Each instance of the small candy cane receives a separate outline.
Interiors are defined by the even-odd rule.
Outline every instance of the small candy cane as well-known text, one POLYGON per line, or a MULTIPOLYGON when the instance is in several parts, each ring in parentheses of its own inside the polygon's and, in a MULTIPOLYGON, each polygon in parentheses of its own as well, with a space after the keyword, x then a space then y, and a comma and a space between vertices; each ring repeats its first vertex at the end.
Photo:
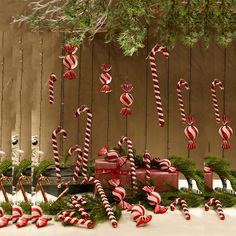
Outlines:
POLYGON ((29 183, 30 183, 30 180, 28 176, 20 175, 22 176, 19 176, 18 180, 18 184, 22 194, 25 202, 28 203, 29 201, 27 196, 26 193, 25 189, 24 189, 22 181, 24 180, 29 183))
POLYGON ((146 167, 146 184, 149 185, 150 185, 151 174, 150 169, 151 171, 151 158, 150 153, 146 152, 145 151, 143 158, 143 162, 145 163, 146 167))
POLYGON ((59 195, 55 201, 59 200, 68 193, 70 185, 69 187, 69 183, 71 182, 60 182, 62 183, 58 184, 57 188, 58 186, 58 188, 65 187, 64 191, 59 195))
POLYGON ((220 220, 224 220, 225 218, 224 212, 220 201, 218 199, 214 198, 210 198, 205 204, 205 211, 208 211, 209 210, 211 205, 215 204, 216 208, 216 211, 220 219, 220 220))
POLYGON ((7 192, 3 184, 4 180, 5 181, 9 183, 11 182, 11 179, 10 178, 6 176, 2 176, 1 178, 0 176, 0 190, 2 191, 4 198, 6 202, 9 202, 9 198, 8 197, 7 192))
POLYGON ((83 205, 79 204, 79 200, 78 196, 74 195, 76 196, 72 196, 71 198, 71 202, 81 215, 83 218, 87 219, 89 215, 88 214, 82 206, 83 205))
POLYGON ((87 113, 87 121, 86 126, 85 137, 83 151, 83 164, 82 173, 83 177, 86 177, 88 173, 88 162, 89 150, 91 137, 92 125, 92 113, 88 107, 84 105, 83 105, 79 108, 78 108, 75 114, 76 117, 78 117, 83 113, 87 113))
POLYGON ((122 136, 120 140, 118 142, 118 147, 121 148, 122 146, 122 144, 126 142, 128 147, 128 157, 130 161, 131 167, 131 174, 132 182, 132 186, 134 189, 138 189, 137 183, 136 170, 134 158, 133 151, 133 146, 132 142, 128 137, 122 136))
POLYGON ((38 179, 37 183, 38 187, 39 191, 40 190, 44 200, 44 202, 48 203, 47 195, 46 195, 42 182, 45 181, 47 183, 49 183, 49 181, 48 177, 42 176, 41 175, 38 179))
POLYGON ((157 67, 155 57, 156 53, 159 52, 163 54, 165 58, 169 59, 169 52, 163 47, 156 44, 151 51, 150 55, 149 56, 150 61, 151 73, 153 78, 153 82, 155 99, 156 104, 160 127, 163 127, 165 123, 164 118, 163 110, 162 106, 160 89, 158 75, 156 67, 157 67))
POLYGON ((95 179, 94 177, 86 177, 82 180, 82 184, 89 182, 90 182, 94 183, 97 190, 101 198, 103 204, 107 213, 108 217, 111 222, 112 225, 115 229, 118 225, 118 223, 114 214, 113 208, 111 206, 109 202, 102 186, 100 181, 95 179))
POLYGON ((64 140, 65 139, 67 138, 67 134, 65 130, 60 127, 58 127, 53 131, 52 136, 52 143, 54 159, 55 163, 56 175, 57 182, 60 182, 61 180, 60 162, 59 154, 58 150, 57 135, 61 134, 64 140))
POLYGON ((48 88, 49 90, 49 103, 52 104, 54 103, 54 84, 57 80, 57 78, 55 74, 53 73, 52 73, 49 78, 48 88))
POLYGON ((171 203, 170 207, 171 211, 174 211, 177 205, 178 204, 180 203, 184 212, 185 218, 186 220, 190 220, 191 218, 188 208, 188 206, 185 200, 181 198, 177 198, 171 203))

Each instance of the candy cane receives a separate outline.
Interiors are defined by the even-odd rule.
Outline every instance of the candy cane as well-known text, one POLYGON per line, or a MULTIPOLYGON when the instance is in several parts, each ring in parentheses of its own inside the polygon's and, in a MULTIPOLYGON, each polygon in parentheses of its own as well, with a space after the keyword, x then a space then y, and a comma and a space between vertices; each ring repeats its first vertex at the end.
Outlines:
POLYGON ((56 175, 57 182, 60 182, 61 180, 61 179, 60 162, 58 149, 57 136, 57 135, 61 134, 64 139, 68 138, 67 137, 67 134, 65 130, 60 127, 58 127, 53 131, 52 136, 52 141, 53 151, 54 159, 55 163, 56 175))
POLYGON ((215 198, 210 198, 205 204, 205 211, 208 211, 209 210, 211 205, 215 202, 215 198))
POLYGON ((82 173, 83 177, 86 177, 88 173, 88 161, 89 149, 91 137, 92 121, 92 113, 88 107, 84 105, 83 105, 79 108, 78 108, 75 114, 76 117, 79 117, 82 113, 86 112, 87 114, 87 121, 86 126, 85 137, 83 151, 83 162, 82 173))
POLYGON ((89 215, 88 214, 82 206, 82 205, 78 203, 79 201, 78 195, 77 197, 76 195, 71 197, 71 201, 75 208, 76 208, 83 218, 87 219, 89 215))
POLYGON ((181 203, 182 208, 184 212, 185 218, 186 220, 190 220, 191 218, 188 208, 188 206, 185 200, 181 198, 177 198, 171 203, 170 207, 171 211, 174 211, 177 205, 177 204, 181 203))
POLYGON ((23 210, 20 206, 16 205, 13 205, 12 208, 12 215, 11 219, 13 223, 16 223, 19 218, 23 215, 23 210))
POLYGON ((58 219, 61 221, 65 223, 67 223, 79 226, 80 227, 84 227, 90 229, 94 227, 94 222, 92 220, 82 219, 77 218, 73 217, 66 216, 62 215, 60 215, 59 214, 58 219))
POLYGON ((52 104, 54 103, 54 84, 57 80, 57 78, 55 74, 53 73, 52 72, 49 78, 48 88, 49 90, 49 103, 52 104))
POLYGON ((62 215, 66 217, 74 217, 76 213, 73 211, 71 211, 67 210, 69 211, 64 211, 59 215, 62 215))
POLYGON ((184 86, 185 89, 188 90, 190 89, 189 85, 184 79, 180 79, 178 83, 177 84, 176 88, 178 100, 180 112, 181 114, 181 118, 184 124, 185 122, 186 124, 186 115, 184 107, 183 97, 182 92, 180 88, 182 87, 180 86, 184 86))
POLYGON ((43 215, 43 213, 42 209, 38 206, 32 206, 31 209, 31 222, 34 223, 43 215))
POLYGON ((73 146, 75 147, 70 148, 68 152, 68 156, 72 156, 75 153, 77 153, 77 159, 76 166, 74 172, 73 181, 76 182, 78 178, 80 169, 82 162, 82 158, 83 152, 82 152, 80 147, 77 145, 73 146))
POLYGON ((24 180, 29 183, 30 181, 29 177, 27 176, 22 175, 20 176, 19 176, 18 180, 18 184, 23 196, 24 200, 24 201, 28 203, 29 201, 24 188, 22 182, 24 180))
POLYGON ((216 211, 220 219, 220 220, 224 220, 225 218, 224 212, 222 206, 221 202, 217 199, 216 198, 212 198, 208 200, 206 204, 205 202, 205 211, 208 211, 211 205, 214 204, 215 204, 216 208, 216 211))
POLYGON ((69 182, 61 182, 60 185, 59 183, 57 187, 60 188, 65 187, 64 191, 59 195, 55 201, 57 201, 61 199, 62 197, 68 193, 70 185, 69 187, 69 183, 71 182, 67 181, 69 182))
POLYGON ((118 142, 118 147, 121 148, 123 143, 126 142, 128 147, 128 156, 130 161, 131 167, 131 174, 132 182, 132 186, 134 189, 138 189, 137 184, 136 170, 135 165, 134 157, 133 152, 133 146, 132 142, 128 137, 122 136, 120 140, 118 142))
POLYGON ((101 198, 103 204, 107 213, 108 217, 111 222, 112 225, 115 229, 118 225, 118 223, 114 214, 113 208, 111 206, 104 191, 100 181, 95 179, 94 177, 84 177, 83 181, 82 179, 82 184, 85 183, 90 182, 94 183, 97 190, 101 198))
POLYGON ((42 182, 44 181, 48 183, 49 183, 49 181, 48 177, 42 176, 41 175, 38 179, 37 183, 38 187, 39 191, 40 190, 44 200, 44 202, 48 203, 47 195, 46 195, 42 182))
POLYGON ((173 211, 174 211, 177 205, 180 201, 180 198, 176 198, 170 205, 170 210, 173 211))
POLYGON ((219 108, 216 94, 215 88, 217 85, 219 89, 222 90, 224 89, 223 85, 221 81, 217 79, 214 79, 214 80, 211 85, 211 92, 212 98, 213 108, 215 113, 215 117, 216 121, 218 124, 221 123, 221 117, 219 112, 219 108))
POLYGON ((6 202, 9 202, 9 199, 7 193, 3 184, 4 180, 5 181, 9 183, 11 182, 10 178, 6 176, 2 176, 1 178, 0 176, 0 188, 3 194, 4 198, 6 202))
POLYGON ((150 174, 151 166, 151 158, 150 153, 146 152, 145 151, 143 158, 143 162, 145 163, 146 167, 146 184, 149 185, 150 185, 151 173, 150 174))
POLYGON ((156 66, 157 68, 155 57, 156 53, 159 52, 163 54, 165 58, 169 59, 169 52, 163 47, 156 44, 151 51, 150 55, 149 55, 151 71, 153 80, 154 91, 156 106, 158 115, 159 123, 160 127, 163 127, 165 123, 161 99, 161 95, 160 91, 159 80, 157 71, 156 66))

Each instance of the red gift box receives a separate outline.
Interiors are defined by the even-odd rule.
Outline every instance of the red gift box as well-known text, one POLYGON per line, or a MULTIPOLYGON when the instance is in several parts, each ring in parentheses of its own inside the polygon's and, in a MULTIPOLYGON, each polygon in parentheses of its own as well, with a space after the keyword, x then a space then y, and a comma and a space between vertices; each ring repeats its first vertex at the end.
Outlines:
MULTIPOLYGON (((178 185, 179 177, 178 171, 174 172, 176 173, 171 173, 166 171, 162 171, 157 169, 151 169, 151 178, 152 182, 156 185, 156 190, 159 192, 166 192, 170 191, 170 186, 171 186, 178 189, 178 185)), ((137 179, 143 182, 145 186, 146 176, 146 170, 145 168, 141 168, 136 170, 137 179)))
POLYGON ((213 172, 210 172, 206 173, 205 171, 204 176, 205 187, 212 189, 213 187, 213 172))
POLYGON ((121 186, 125 188, 130 188, 131 184, 130 171, 130 162, 128 159, 122 167, 118 168, 117 169, 116 162, 109 162, 103 159, 96 159, 95 162, 95 178, 101 181, 102 184, 107 184, 107 181, 111 179, 111 178, 115 176, 119 178, 121 182, 121 186))

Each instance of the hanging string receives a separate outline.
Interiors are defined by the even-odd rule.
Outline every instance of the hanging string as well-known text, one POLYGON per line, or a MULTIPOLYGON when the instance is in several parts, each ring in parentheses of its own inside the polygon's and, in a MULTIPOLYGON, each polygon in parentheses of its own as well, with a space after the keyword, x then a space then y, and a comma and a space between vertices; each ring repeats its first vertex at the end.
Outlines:
POLYGON ((167 125, 166 123, 167 127, 167 158, 169 157, 170 145, 169 139, 170 127, 169 125, 170 121, 169 110, 170 110, 169 106, 170 100, 170 88, 169 90, 170 84, 170 63, 171 57, 168 61, 168 66, 167 81, 167 125))
MULTIPOLYGON (((92 75, 91 76, 91 82, 92 80, 91 87, 91 92, 92 96, 91 97, 91 111, 93 111, 93 96, 94 80, 93 82, 94 78, 94 40, 92 40, 92 56, 91 71, 92 75)), ((89 156, 91 157, 92 156, 91 153, 93 153, 93 147, 92 142, 93 144, 93 138, 91 138, 90 143, 90 152, 89 156)), ((91 129, 91 137, 93 137, 92 135, 93 131, 91 129)), ((91 161, 91 158, 90 159, 91 161)))
MULTIPOLYGON (((81 87, 81 83, 82 73, 81 75, 82 69, 81 70, 82 62, 82 57, 83 45, 82 43, 79 49, 79 65, 78 80, 78 91, 77 89, 78 93, 77 102, 77 107, 81 106, 80 105, 81 98, 80 96, 81 92, 80 91, 81 87)), ((79 121, 77 123, 77 143, 79 143, 79 139, 80 123, 80 118, 79 121)))
POLYGON ((19 50, 20 56, 20 80, 19 97, 19 107, 20 105, 19 114, 19 139, 18 144, 19 142, 19 148, 22 149, 21 144, 22 136, 21 138, 22 132, 22 116, 23 118, 22 109, 22 96, 23 80, 24 65, 23 56, 23 51, 22 38, 21 36, 19 40, 19 44, 20 52, 19 50))
MULTIPOLYGON (((3 103, 4 95, 3 93, 4 89, 3 91, 4 83, 4 72, 5 68, 4 65, 4 61, 5 59, 3 54, 2 58, 1 67, 2 67, 1 76, 2 83, 1 84, 1 119, 0 134, 1 141, 0 142, 0 149, 2 149, 3 140, 2 142, 3 136, 3 131, 2 133, 3 127, 3 103)), ((4 45, 4 32, 2 32, 2 44, 1 46, 3 51, 4 45)))
MULTIPOLYGON (((190 46, 189 55, 189 85, 191 88, 192 83, 192 49, 190 46)), ((187 114, 191 114, 191 89, 189 91, 189 97, 188 101, 189 99, 188 105, 189 103, 189 113, 187 114)), ((188 149, 188 158, 190 158, 190 149, 188 149)))

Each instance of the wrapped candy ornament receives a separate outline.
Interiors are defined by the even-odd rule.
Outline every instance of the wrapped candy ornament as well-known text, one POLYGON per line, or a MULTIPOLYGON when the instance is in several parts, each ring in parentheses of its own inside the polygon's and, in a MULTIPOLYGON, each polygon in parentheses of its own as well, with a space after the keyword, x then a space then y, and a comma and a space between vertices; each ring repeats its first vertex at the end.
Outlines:
POLYGON ((11 219, 9 217, 5 217, 4 214, 4 209, 3 211, 2 207, 0 207, 0 228, 5 227, 6 227, 11 219))
POLYGON ((133 96, 130 93, 133 88, 133 85, 130 83, 127 82, 123 84, 122 83, 121 87, 123 91, 122 95, 120 97, 120 101, 123 105, 124 107, 122 108, 120 113, 124 116, 131 115, 132 113, 130 107, 132 104, 134 100, 133 96))
POLYGON ((158 157, 153 159, 159 164, 159 166, 160 170, 165 171, 167 171, 171 173, 175 173, 177 171, 176 168, 171 166, 171 161, 167 159, 161 159, 158 157))
POLYGON ((116 150, 113 149, 109 150, 108 151, 107 147, 103 147, 103 149, 102 147, 98 153, 98 156, 106 155, 105 160, 111 162, 116 162, 118 160, 119 156, 116 150))
POLYGON ((64 56, 63 59, 63 63, 66 68, 66 70, 63 75, 64 78, 67 79, 71 80, 76 79, 76 74, 73 69, 75 69, 77 67, 78 63, 77 58, 74 54, 77 52, 78 48, 75 46, 71 44, 66 44, 64 47, 64 49, 67 53, 69 55, 64 56))
POLYGON ((102 64, 101 67, 102 72, 100 76, 100 80, 103 85, 102 86, 100 90, 100 92, 109 93, 112 91, 111 85, 110 87, 109 84, 110 84, 112 80, 112 76, 109 73, 109 72, 112 68, 113 67, 109 64, 102 64))
POLYGON ((162 214, 166 212, 167 210, 167 208, 163 206, 160 206, 161 201, 161 197, 159 193, 155 191, 155 187, 154 186, 150 187, 152 186, 144 186, 142 189, 147 192, 147 197, 148 201, 151 206, 155 206, 154 211, 155 214, 159 213, 162 214))
POLYGON ((126 195, 126 191, 123 187, 119 186, 120 184, 120 180, 118 179, 112 179, 108 181, 110 185, 114 186, 115 188, 112 192, 112 194, 115 200, 120 202, 119 203, 118 205, 121 206, 122 210, 130 210, 132 207, 132 205, 124 201, 126 195))
POLYGON ((136 223, 137 221, 136 225, 137 227, 144 226, 152 220, 152 216, 151 215, 147 215, 147 213, 145 207, 140 204, 133 206, 131 210, 131 214, 132 218, 136 223))
POLYGON ((223 116, 222 119, 222 125, 224 125, 220 127, 218 132, 219 132, 220 135, 223 140, 222 145, 222 149, 228 149, 230 148, 230 144, 229 140, 231 137, 233 133, 232 127, 228 126, 229 120, 229 118, 225 116, 223 116))

